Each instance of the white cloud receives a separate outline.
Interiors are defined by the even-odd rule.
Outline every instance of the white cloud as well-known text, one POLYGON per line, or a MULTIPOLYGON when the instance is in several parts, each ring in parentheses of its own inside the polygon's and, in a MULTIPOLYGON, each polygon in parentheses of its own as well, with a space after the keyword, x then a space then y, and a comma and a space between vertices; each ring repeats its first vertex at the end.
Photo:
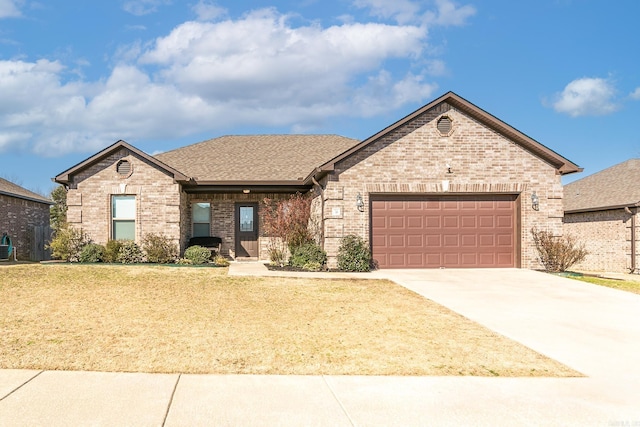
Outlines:
POLYGON ((612 113, 619 108, 614 101, 614 97, 616 92, 613 84, 609 80, 601 78, 579 78, 569 83, 560 94, 556 95, 556 100, 553 104, 553 108, 558 112, 568 114, 573 117, 589 115, 604 115, 612 113))
POLYGON ((226 15, 227 13, 226 9, 218 6, 214 3, 204 0, 200 0, 197 4, 192 7, 192 9, 196 14, 199 21, 210 21, 221 17, 226 15))
POLYGON ((361 8, 370 8, 372 16, 385 19, 393 19, 400 24, 415 23, 424 23, 433 25, 454 26, 460 26, 465 24, 467 19, 476 13, 475 7, 468 5, 459 7, 453 0, 436 0, 436 10, 421 10, 421 2, 409 0, 354 0, 354 6, 361 8))
POLYGON ((476 10, 473 6, 469 5, 458 7, 455 2, 448 0, 436 0, 437 9, 437 13, 433 13, 431 12, 427 13, 427 22, 430 23, 445 26, 461 26, 466 24, 467 19, 476 14, 476 10))
POLYGON ((165 5, 170 3, 170 0, 128 0, 123 3, 123 9, 127 12, 137 16, 141 16, 156 12, 159 6, 165 5))
POLYGON ((270 127, 313 130, 335 117, 369 117, 432 97, 436 85, 426 79, 430 72, 445 68, 439 61, 430 62, 426 53, 427 31, 424 26, 353 22, 327 27, 314 24, 294 27, 287 16, 270 9, 251 12, 238 19, 215 22, 186 22, 176 27, 171 33, 152 42, 137 42, 118 50, 113 68, 106 78, 88 83, 59 61, 0 61, 0 151, 18 147, 51 156, 73 151, 93 152, 117 140, 171 139, 204 133, 215 133, 234 126, 270 127), (405 63, 406 67, 399 72, 386 67, 388 61, 405 63))
POLYGON ((634 100, 640 100, 640 87, 637 87, 634 92, 633 92, 628 96, 634 100))
POLYGON ((4 18, 19 17, 21 16, 20 7, 23 1, 15 0, 0 0, 0 19, 4 18))

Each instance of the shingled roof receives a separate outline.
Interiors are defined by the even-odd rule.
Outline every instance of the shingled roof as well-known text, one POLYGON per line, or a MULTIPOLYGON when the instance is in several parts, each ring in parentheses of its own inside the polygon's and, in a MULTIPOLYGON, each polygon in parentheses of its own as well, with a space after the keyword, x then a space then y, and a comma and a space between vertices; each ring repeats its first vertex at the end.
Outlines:
POLYGON ((564 210, 568 213, 574 212, 602 210, 627 207, 640 206, 640 159, 631 159, 571 183, 564 186, 564 210))
POLYGON ((224 136, 194 144, 156 155, 155 158, 194 179, 200 184, 227 182, 258 182, 283 182, 300 181, 306 178, 318 167, 359 143, 361 141, 336 135, 238 135, 234 136, 224 136))
POLYGON ((24 188, 5 179, 0 178, 0 194, 6 195, 35 202, 47 204, 53 204, 52 201, 38 194, 24 188))

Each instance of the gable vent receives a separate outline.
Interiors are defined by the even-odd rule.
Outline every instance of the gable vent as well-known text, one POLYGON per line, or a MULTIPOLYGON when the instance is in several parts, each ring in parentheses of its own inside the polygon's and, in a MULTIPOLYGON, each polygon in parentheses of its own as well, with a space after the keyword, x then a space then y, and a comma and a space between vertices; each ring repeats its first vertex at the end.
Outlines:
POLYGON ((437 122, 437 128, 439 133, 444 136, 448 136, 451 132, 452 128, 452 119, 447 116, 442 116, 437 122))
POLYGON ((123 160, 119 161, 116 167, 117 173, 121 176, 126 177, 130 175, 131 175, 132 170, 132 166, 130 162, 126 160, 123 160))

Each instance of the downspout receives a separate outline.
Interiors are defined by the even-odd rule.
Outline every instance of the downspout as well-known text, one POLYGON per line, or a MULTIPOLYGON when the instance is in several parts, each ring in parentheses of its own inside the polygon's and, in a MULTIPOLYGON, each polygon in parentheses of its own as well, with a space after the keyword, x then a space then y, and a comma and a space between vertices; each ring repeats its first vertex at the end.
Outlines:
POLYGON ((320 245, 323 251, 325 247, 325 224, 324 211, 325 205, 324 194, 324 190, 320 184, 316 179, 314 175, 311 178, 314 185, 318 186, 321 199, 321 229, 322 231, 320 245))
POLYGON ((631 269, 632 273, 635 273, 637 268, 636 265, 636 232, 635 234, 636 226, 636 218, 637 212, 634 212, 631 218, 631 257, 632 255, 631 262, 631 269))

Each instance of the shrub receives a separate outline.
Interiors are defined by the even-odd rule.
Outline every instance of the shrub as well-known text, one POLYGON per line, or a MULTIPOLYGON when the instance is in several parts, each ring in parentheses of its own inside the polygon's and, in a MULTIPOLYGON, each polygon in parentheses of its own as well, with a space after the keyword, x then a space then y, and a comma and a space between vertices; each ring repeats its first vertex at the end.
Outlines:
POLYGON ((302 267, 303 269, 308 271, 312 271, 316 272, 321 270, 323 266, 323 265, 317 262, 309 262, 302 267))
POLYGON ((277 247, 274 245, 268 249, 269 253, 270 262, 273 264, 280 266, 284 266, 286 261, 286 252, 284 249, 277 247))
POLYGON ((291 255, 289 260, 289 264, 294 267, 305 268, 306 265, 311 264, 315 267, 317 263, 320 267, 326 263, 327 257, 326 252, 318 245, 314 242, 306 242, 302 244, 291 248, 291 255))
POLYGON ((118 240, 109 240, 105 246, 105 249, 103 257, 103 261, 109 263, 113 263, 118 262, 118 255, 123 242, 118 240))
POLYGON ((198 245, 188 247, 184 253, 184 257, 189 260, 194 264, 203 264, 208 263, 211 257, 211 253, 208 249, 198 245))
POLYGON ((144 254, 139 246, 134 242, 136 241, 129 240, 123 241, 117 256, 116 261, 125 264, 141 263, 145 262, 144 254))
POLYGON ((228 259, 221 255, 217 255, 214 259, 214 263, 218 266, 225 267, 230 265, 228 264, 230 264, 228 259))
POLYGON ((89 243, 83 247, 79 257, 79 261, 83 263, 95 263, 103 261, 105 251, 105 247, 99 244, 93 243, 89 243))
POLYGON ((70 225, 64 224, 56 231, 54 236, 48 246, 52 251, 52 257, 55 259, 61 259, 70 262, 78 262, 80 259, 80 255, 83 248, 90 241, 86 233, 84 233, 81 229, 77 229, 70 225))
POLYGON ((361 237, 354 235, 348 235, 341 239, 341 243, 338 252, 337 260, 339 269, 345 271, 352 271, 359 272, 370 271, 371 267, 371 254, 368 244, 361 237))
POLYGON ((185 258, 181 258, 176 261, 176 264, 183 265, 191 265, 194 263, 190 260, 185 258))
POLYGON ((583 261, 588 253, 583 244, 578 245, 574 237, 569 235, 565 235, 561 237, 554 236, 549 232, 536 230, 535 228, 531 230, 535 246, 538 252, 539 259, 547 272, 564 272, 576 263, 583 261))
POLYGON ((174 262, 178 257, 178 250, 177 245, 164 235, 149 233, 144 236, 142 242, 142 248, 145 253, 148 262, 164 264, 174 262))

